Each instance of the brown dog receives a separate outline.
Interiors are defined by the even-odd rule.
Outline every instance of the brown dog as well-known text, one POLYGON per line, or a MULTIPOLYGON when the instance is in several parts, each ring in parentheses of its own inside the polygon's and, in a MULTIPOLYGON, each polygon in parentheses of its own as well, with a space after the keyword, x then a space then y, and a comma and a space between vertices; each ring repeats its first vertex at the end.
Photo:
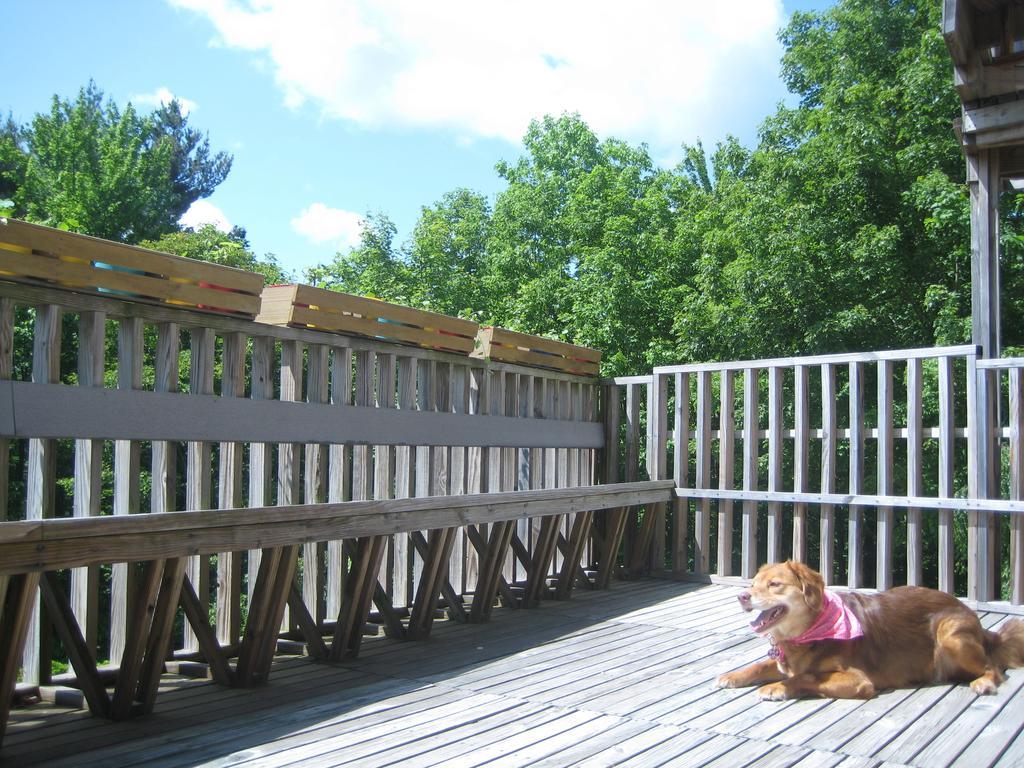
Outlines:
POLYGON ((952 595, 920 587, 899 587, 873 595, 846 593, 841 595, 826 591, 822 575, 798 561, 764 565, 739 601, 745 611, 761 611, 751 625, 757 633, 768 636, 773 646, 768 658, 717 678, 716 687, 729 688, 762 685, 758 693, 761 699, 780 700, 812 696, 836 698, 871 698, 880 690, 946 682, 968 682, 977 694, 994 694, 1006 668, 1024 666, 1024 621, 1011 619, 996 632, 983 629, 976 614, 952 595))

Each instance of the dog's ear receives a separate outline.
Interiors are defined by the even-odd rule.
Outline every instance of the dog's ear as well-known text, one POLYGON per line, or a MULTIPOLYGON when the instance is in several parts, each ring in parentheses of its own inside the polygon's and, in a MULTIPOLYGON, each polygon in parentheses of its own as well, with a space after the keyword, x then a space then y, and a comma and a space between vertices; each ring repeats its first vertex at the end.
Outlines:
POLYGON ((806 602, 811 610, 816 613, 821 610, 824 599, 824 580, 821 574, 804 564, 796 561, 789 560, 785 563, 798 579, 806 602))

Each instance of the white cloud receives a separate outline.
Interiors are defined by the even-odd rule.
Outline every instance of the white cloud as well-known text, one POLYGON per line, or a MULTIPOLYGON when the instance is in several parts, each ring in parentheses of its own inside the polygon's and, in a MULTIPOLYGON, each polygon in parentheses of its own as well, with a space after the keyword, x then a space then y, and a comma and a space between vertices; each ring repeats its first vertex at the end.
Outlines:
POLYGON ((219 230, 226 233, 231 231, 232 225, 221 209, 205 200, 196 200, 182 216, 179 221, 180 226, 197 229, 206 224, 212 224, 219 230))
POLYGON ((518 143, 531 118, 577 111, 599 133, 649 141, 657 151, 697 137, 724 133, 723 117, 754 100, 769 108, 782 94, 777 74, 781 49, 775 34, 784 21, 781 0, 738 0, 728 3, 586 0, 558 2, 531 0, 513 2, 381 0, 169 0, 207 17, 219 33, 217 44, 255 52, 268 62, 288 107, 312 104, 326 115, 369 127, 428 127, 449 129, 459 136, 503 138, 518 143))
POLYGON ((168 88, 161 86, 151 93, 145 94, 137 94, 130 97, 130 101, 137 106, 147 106, 156 108, 170 103, 176 99, 182 113, 185 117, 197 108, 197 103, 193 101, 174 94, 168 88))
POLYGON ((314 243, 319 244, 334 241, 340 248, 358 245, 364 226, 363 217, 353 212, 329 207, 317 201, 302 211, 290 221, 292 229, 314 243))

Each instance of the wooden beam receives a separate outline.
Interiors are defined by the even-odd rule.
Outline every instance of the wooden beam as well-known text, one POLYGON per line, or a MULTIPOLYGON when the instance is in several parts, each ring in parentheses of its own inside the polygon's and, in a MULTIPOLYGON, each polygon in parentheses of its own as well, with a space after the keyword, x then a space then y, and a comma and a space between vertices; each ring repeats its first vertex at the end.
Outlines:
POLYGON ((64 647, 77 678, 77 685, 82 691, 92 713, 102 717, 109 717, 111 702, 96 667, 96 661, 91 647, 86 641, 82 631, 56 573, 48 572, 43 574, 40 584, 40 590, 50 618, 64 647))
POLYGON ((424 567, 415 597, 409 621, 408 636, 412 639, 423 639, 429 636, 441 591, 441 583, 447 580, 447 570, 455 539, 460 529, 452 528, 429 531, 428 537, 428 551, 424 559, 424 567))
POLYGON ((10 709, 14 695, 30 620, 35 605, 40 576, 37 572, 13 576, 7 580, 0 607, 0 745, 2 745, 10 709))
POLYGON ((313 658, 323 660, 328 659, 329 653, 319 628, 310 613, 305 600, 296 585, 292 582, 288 594, 288 603, 291 617, 296 623, 306 642, 308 655, 313 658))
POLYGON ((230 686, 234 681, 234 675, 227 658, 208 622, 208 613, 200 603, 190 579, 184 579, 179 595, 179 601, 186 619, 198 641, 199 649, 210 670, 211 677, 221 685, 230 686))
POLYGON ((671 498, 672 480, 617 485, 457 496, 348 502, 298 506, 171 513, 85 519, 70 518, 6 523, 0 530, 0 573, 17 573, 29 570, 51 570, 97 563, 158 559, 202 553, 326 540, 381 535, 421 529, 457 527, 470 523, 487 523, 667 501, 671 498))
POLYGON ((0 386, 0 437, 47 439, 54 438, 255 442, 316 443, 388 445, 597 448, 603 446, 603 430, 597 422, 522 419, 517 417, 417 411, 386 408, 294 402, 81 387, 58 384, 1 381, 0 386))

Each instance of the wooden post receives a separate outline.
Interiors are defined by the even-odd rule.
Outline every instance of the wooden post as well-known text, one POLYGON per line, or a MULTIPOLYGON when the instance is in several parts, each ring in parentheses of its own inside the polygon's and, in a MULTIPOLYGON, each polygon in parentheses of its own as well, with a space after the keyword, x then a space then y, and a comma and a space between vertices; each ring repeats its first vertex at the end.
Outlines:
MULTIPOLYGON (((75 440, 74 517, 92 517, 100 515, 103 440, 75 440)), ((98 649, 99 566, 72 569, 71 575, 70 604, 72 613, 81 628, 84 641, 95 659, 98 649)), ((106 315, 102 312, 81 312, 79 320, 79 344, 78 377, 80 386, 103 387, 104 376, 106 315)), ((154 463, 158 454, 158 444, 154 442, 154 463)), ((158 487, 154 481, 154 495, 158 487)))
MULTIPOLYGON (((877 365, 877 414, 878 418, 877 435, 877 492, 882 495, 891 495, 893 488, 893 363, 888 360, 880 360, 877 365)), ((893 510, 889 507, 879 507, 876 514, 877 526, 876 587, 880 590, 891 588, 893 581, 892 539, 893 535, 893 510)))
MULTIPOLYGON (((969 355, 967 365, 968 437, 968 494, 970 498, 988 498, 992 470, 989 464, 993 457, 990 446, 992 408, 988 394, 989 384, 986 370, 977 368, 977 356, 969 355)), ((983 601, 991 599, 991 568, 989 544, 990 518, 988 512, 968 511, 968 599, 983 601)))
MULTIPOLYGON (((754 491, 758 489, 759 413, 758 369, 746 368, 744 374, 743 470, 743 491, 754 491)), ((748 579, 753 577, 758 567, 757 556, 757 541, 758 505, 756 501, 743 501, 741 556, 741 576, 748 579)))
MULTIPOLYGON (((971 198, 972 302, 972 341, 980 347, 980 359, 997 358, 1001 353, 1000 310, 1001 299, 999 265, 999 197, 1001 186, 1000 149, 987 149, 967 154, 967 178, 971 198)), ((968 395, 969 418, 969 456, 973 453, 974 461, 969 471, 969 495, 973 498, 992 498, 998 495, 998 444, 994 429, 998 424, 998 393, 995 376, 987 376, 985 372, 969 370, 968 387, 975 390, 968 395)), ((993 536, 996 530, 990 513, 973 511, 968 514, 968 598, 980 600, 992 599, 994 590, 995 549, 993 536)), ((969 359, 968 368, 973 369, 973 361, 969 359)))

